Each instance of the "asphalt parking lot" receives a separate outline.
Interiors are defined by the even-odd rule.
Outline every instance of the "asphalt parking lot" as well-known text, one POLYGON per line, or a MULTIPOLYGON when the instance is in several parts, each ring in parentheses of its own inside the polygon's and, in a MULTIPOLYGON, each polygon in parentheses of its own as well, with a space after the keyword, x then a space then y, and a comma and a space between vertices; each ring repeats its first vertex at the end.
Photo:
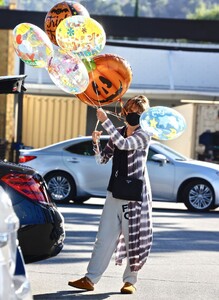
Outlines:
POLYGON ((120 267, 114 265, 114 258, 93 292, 85 292, 69 287, 67 283, 69 279, 77 279, 84 275, 91 253, 102 208, 103 200, 99 199, 91 199, 83 205, 62 205, 58 207, 64 215, 66 226, 66 239, 64 248, 58 256, 47 260, 27 265, 27 269, 31 283, 33 298, 46 300, 53 299, 91 299, 95 300, 102 299, 112 299, 165 300, 217 300, 219 293, 219 233, 218 229, 219 209, 208 213, 191 213, 187 211, 183 204, 154 203, 153 215, 154 225, 154 241, 151 253, 147 263, 139 273, 137 291, 134 295, 121 295, 119 291, 122 285, 122 274, 124 266, 120 267))

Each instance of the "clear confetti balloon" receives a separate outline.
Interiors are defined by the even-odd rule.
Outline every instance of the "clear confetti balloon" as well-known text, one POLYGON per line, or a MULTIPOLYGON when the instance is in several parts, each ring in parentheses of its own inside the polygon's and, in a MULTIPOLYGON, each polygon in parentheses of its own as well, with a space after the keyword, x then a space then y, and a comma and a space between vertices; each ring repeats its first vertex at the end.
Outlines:
POLYGON ((59 49, 54 51, 54 55, 51 58, 48 64, 47 70, 51 79, 55 84, 57 86, 64 91, 68 93, 73 94, 82 93, 87 87, 89 83, 89 78, 87 70, 85 66, 81 60, 78 56, 71 56, 59 49))
POLYGON ((95 56, 100 53, 103 49, 105 45, 106 41, 106 35, 104 30, 102 26, 95 20, 89 17, 77 15, 75 16, 69 17, 60 22, 56 30, 56 40, 58 44, 61 48, 67 52, 77 53, 78 56, 82 58, 89 58, 95 56))
POLYGON ((22 61, 29 65, 33 67, 44 68, 47 66, 49 58, 53 55, 53 47, 51 42, 49 38, 45 32, 38 27, 32 24, 28 23, 21 23, 16 26, 13 31, 13 43, 15 51, 22 61))
POLYGON ((175 110, 174 109, 162 106, 154 106, 156 107, 152 107, 143 113, 141 114, 140 121, 140 125, 143 130, 148 131, 152 134, 153 138, 154 138, 158 140, 170 140, 174 139, 178 137, 183 133, 186 128, 186 122, 184 118, 180 113, 175 110))

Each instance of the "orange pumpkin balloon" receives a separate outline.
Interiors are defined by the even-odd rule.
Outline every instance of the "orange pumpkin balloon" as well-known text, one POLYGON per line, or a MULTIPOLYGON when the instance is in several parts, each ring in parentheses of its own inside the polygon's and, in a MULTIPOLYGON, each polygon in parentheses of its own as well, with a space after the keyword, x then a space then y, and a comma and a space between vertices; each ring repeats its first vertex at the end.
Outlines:
POLYGON ((55 6, 50 9, 45 18, 44 25, 45 31, 53 44, 58 45, 56 39, 56 30, 61 21, 65 19, 66 18, 77 15, 87 16, 88 17, 90 16, 86 8, 79 3, 74 1, 65 1, 63 2, 57 3, 55 6))
POLYGON ((87 89, 82 93, 76 95, 81 101, 89 105, 94 106, 102 106, 107 105, 120 99, 123 95, 128 89, 130 85, 132 78, 132 71, 130 66, 128 62, 123 58, 117 55, 111 54, 103 54, 101 55, 95 56, 92 60, 88 61, 84 61, 88 71, 89 77, 89 83, 87 89))

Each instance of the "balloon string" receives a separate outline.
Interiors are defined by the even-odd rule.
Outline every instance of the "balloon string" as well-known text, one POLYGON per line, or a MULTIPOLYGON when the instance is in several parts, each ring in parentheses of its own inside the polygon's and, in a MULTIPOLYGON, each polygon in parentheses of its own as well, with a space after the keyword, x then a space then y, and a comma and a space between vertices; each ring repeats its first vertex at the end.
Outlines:
MULTIPOLYGON (((117 115, 117 114, 107 110, 104 110, 106 113, 114 116, 122 120, 125 118, 117 115)), ((100 121, 98 120, 97 120, 94 131, 96 131, 100 121)))
MULTIPOLYGON (((115 112, 114 112, 107 110, 104 109, 105 113, 113 116, 118 118, 120 120, 125 120, 125 117, 121 116, 115 112)), ((98 107, 92 107, 96 109, 98 107)), ((96 128, 98 124, 97 124, 95 128, 96 128)))
POLYGON ((92 99, 93 98, 90 98, 87 94, 85 95, 86 97, 89 101, 89 102, 93 104, 92 108, 93 107, 97 109, 98 107, 94 102, 92 99))
MULTIPOLYGON (((104 109, 104 110, 106 113, 118 118, 120 120, 125 120, 125 117, 120 115, 115 111, 115 112, 107 110, 104 109)), ((92 98, 91 98, 87 95, 86 94, 87 99, 94 105, 92 107, 96 109, 99 108, 93 101, 92 98)))
POLYGON ((118 119, 122 120, 126 119, 122 116, 121 116, 115 112, 110 111, 106 110, 104 110, 106 113, 118 118, 118 119))
POLYGON ((99 120, 97 120, 96 125, 94 131, 96 131, 99 123, 99 120))

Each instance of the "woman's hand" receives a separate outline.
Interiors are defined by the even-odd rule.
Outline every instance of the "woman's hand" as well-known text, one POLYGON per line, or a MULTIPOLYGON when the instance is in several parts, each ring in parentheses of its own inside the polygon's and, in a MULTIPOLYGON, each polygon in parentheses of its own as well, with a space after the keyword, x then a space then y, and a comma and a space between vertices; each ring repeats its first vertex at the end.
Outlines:
POLYGON ((102 123, 108 119, 106 118, 108 118, 106 113, 102 108, 98 108, 100 109, 97 109, 97 119, 102 123))
POLYGON ((102 131, 93 131, 92 136, 93 143, 97 143, 100 138, 100 137, 102 133, 102 131))

